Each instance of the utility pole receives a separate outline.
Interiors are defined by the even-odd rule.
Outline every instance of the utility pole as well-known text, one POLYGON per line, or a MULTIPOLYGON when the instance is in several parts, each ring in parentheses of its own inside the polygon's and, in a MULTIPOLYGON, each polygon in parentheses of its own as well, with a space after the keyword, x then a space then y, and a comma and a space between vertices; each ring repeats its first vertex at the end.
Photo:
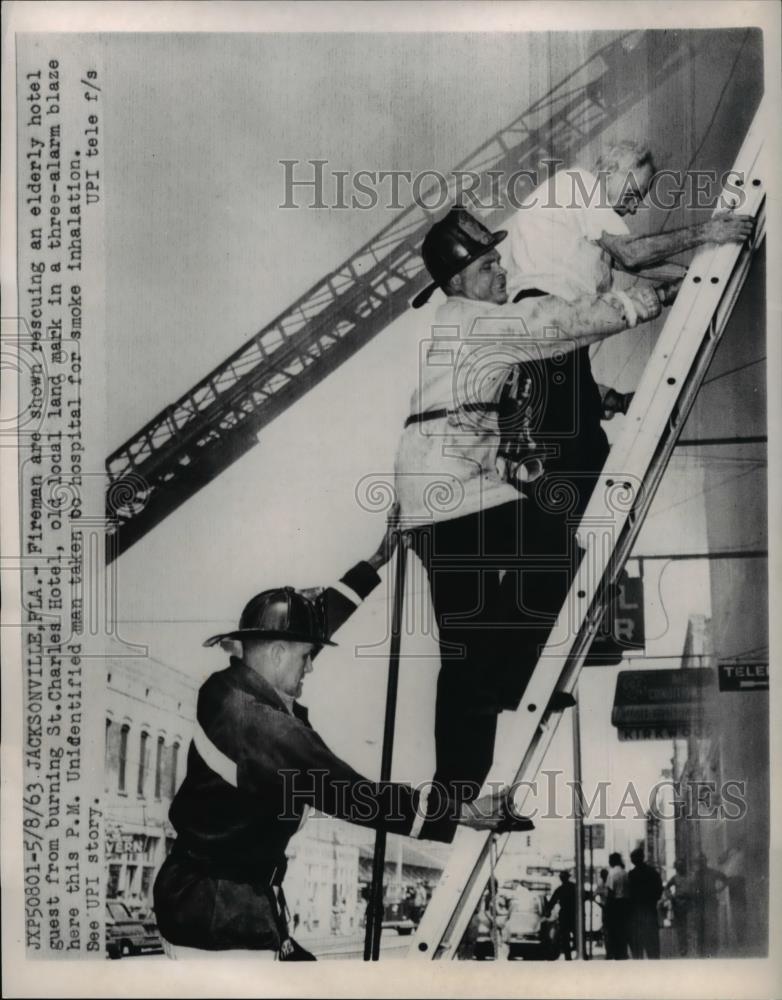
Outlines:
POLYGON ((576 704, 572 710, 573 759, 574 781, 574 800, 573 807, 575 819, 575 878, 576 900, 576 950, 578 958, 586 958, 585 947, 584 898, 584 833, 582 791, 581 787, 582 779, 580 733, 580 722, 577 689, 576 691, 576 704))
MULTIPOLYGON (((389 782, 391 777, 397 697, 407 554, 407 544, 403 532, 397 528, 397 547, 395 569, 391 636, 384 731, 381 759, 380 782, 389 782)), ((367 912, 364 952, 364 961, 377 961, 379 958, 383 916, 383 887, 387 837, 385 829, 376 830, 372 877, 367 912)))

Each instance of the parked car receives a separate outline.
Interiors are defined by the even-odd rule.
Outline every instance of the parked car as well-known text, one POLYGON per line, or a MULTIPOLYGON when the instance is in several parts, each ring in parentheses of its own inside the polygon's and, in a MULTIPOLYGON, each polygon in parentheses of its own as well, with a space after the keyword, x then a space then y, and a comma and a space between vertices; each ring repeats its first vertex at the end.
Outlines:
POLYGON ((124 902, 117 900, 109 900, 106 904, 106 949, 108 957, 113 959, 146 953, 159 953, 163 951, 163 945, 153 917, 144 918, 139 914, 134 914, 124 902))
POLYGON ((398 898, 398 894, 392 890, 384 903, 382 925, 383 929, 395 929, 399 935, 411 935, 417 926, 410 911, 410 902, 406 897, 398 898))
POLYGON ((508 949, 508 959, 551 960, 558 956, 559 949, 556 930, 556 922, 545 916, 546 894, 536 893, 519 884, 510 898, 510 910, 505 927, 505 939, 508 949))

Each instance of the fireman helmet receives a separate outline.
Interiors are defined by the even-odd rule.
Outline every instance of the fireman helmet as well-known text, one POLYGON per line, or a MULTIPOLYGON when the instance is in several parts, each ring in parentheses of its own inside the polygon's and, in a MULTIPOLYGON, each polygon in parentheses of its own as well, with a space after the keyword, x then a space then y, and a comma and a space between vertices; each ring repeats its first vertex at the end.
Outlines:
POLYGON ((421 252, 424 262, 433 282, 420 292, 412 301, 413 308, 421 308, 438 287, 444 287, 451 278, 493 248, 507 236, 507 230, 491 231, 464 209, 456 206, 442 219, 433 225, 424 239, 421 252))
POLYGON ((318 645, 337 645, 328 638, 328 628, 321 604, 308 599, 291 587, 285 587, 261 592, 249 601, 242 612, 237 629, 209 637, 203 645, 209 647, 228 639, 240 640, 255 638, 277 638, 289 641, 311 643, 318 645))

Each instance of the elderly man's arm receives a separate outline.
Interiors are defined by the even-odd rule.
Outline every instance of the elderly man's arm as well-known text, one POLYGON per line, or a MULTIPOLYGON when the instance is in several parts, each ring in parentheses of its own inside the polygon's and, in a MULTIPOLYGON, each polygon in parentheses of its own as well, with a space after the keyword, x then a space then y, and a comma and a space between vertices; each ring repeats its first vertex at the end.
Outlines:
POLYGON ((646 236, 616 235, 604 232, 598 242, 622 268, 633 271, 659 264, 682 252, 693 249, 707 243, 723 244, 733 242, 741 243, 751 236, 755 224, 751 216, 724 212, 716 215, 706 222, 646 236))
POLYGON ((640 282, 645 280, 656 286, 663 284, 668 284, 683 280, 687 274, 688 268, 678 263, 670 261, 660 265, 645 267, 635 271, 627 271, 615 265, 612 276, 613 278, 612 287, 625 289, 636 286, 640 282))

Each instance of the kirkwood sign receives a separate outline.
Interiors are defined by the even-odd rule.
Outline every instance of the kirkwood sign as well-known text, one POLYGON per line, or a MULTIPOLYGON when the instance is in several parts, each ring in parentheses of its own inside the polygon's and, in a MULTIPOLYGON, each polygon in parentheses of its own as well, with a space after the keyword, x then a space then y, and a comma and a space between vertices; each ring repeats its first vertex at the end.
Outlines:
POLYGON ((716 687, 716 672, 708 668, 676 668, 672 669, 630 670, 618 673, 611 722, 618 730, 619 740, 672 739, 686 737, 705 728, 709 718, 709 704, 716 687))

